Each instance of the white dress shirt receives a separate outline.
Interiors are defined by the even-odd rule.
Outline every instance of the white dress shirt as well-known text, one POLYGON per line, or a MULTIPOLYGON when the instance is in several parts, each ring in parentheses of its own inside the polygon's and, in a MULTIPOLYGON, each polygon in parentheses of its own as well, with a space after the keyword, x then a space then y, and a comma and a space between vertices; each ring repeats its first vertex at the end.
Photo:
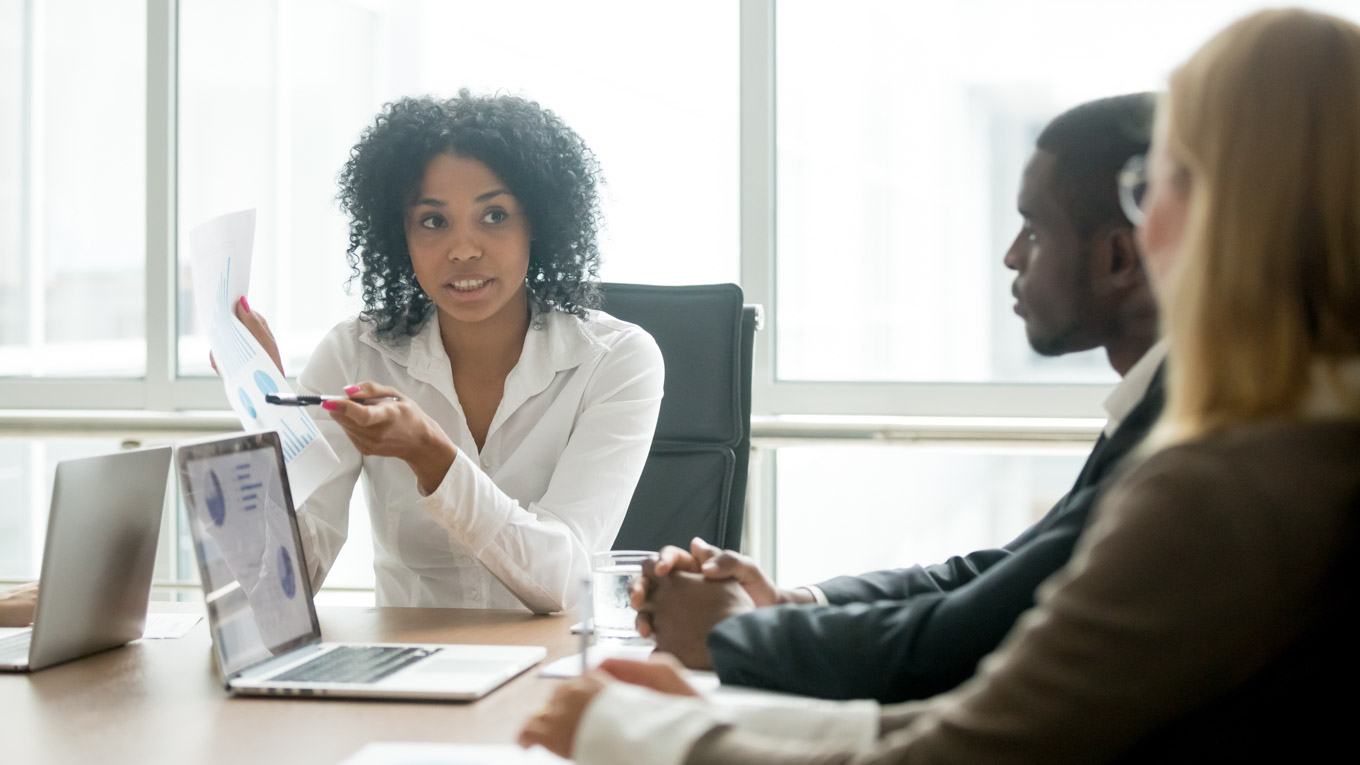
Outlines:
POLYGON ((1108 416, 1103 432, 1106 437, 1111 437, 1146 394, 1156 373, 1168 355, 1168 340, 1164 338, 1153 345, 1129 370, 1103 403, 1108 416))
POLYGON ((519 360, 506 379, 503 394, 481 450, 477 449, 453 385, 451 366, 434 317, 414 336, 396 341, 378 340, 371 325, 354 317, 339 324, 322 340, 299 379, 299 394, 339 394, 349 385, 368 380, 396 388, 439 424, 458 450, 455 461, 438 487, 427 496, 420 494, 414 473, 402 459, 360 455, 341 428, 322 410, 312 411, 319 427, 340 458, 340 467, 297 509, 310 577, 319 588, 347 537, 349 505, 355 482, 362 475, 373 531, 377 605, 383 606, 500 608, 549 613, 572 606, 591 567, 590 554, 611 548, 648 454, 662 395, 665 368, 654 339, 640 328, 594 310, 585 321, 555 310, 535 317, 542 326, 529 328, 519 360))

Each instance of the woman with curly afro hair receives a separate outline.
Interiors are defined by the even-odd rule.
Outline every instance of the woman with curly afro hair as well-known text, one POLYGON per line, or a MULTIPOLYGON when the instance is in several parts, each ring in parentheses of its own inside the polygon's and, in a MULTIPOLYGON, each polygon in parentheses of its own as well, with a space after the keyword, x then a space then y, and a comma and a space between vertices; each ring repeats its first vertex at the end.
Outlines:
MULTIPOLYGON (((600 171, 591 150, 556 114, 520 97, 473 95, 464 89, 454 99, 406 98, 387 105, 362 135, 339 176, 341 206, 351 218, 348 257, 362 288, 364 311, 334 327, 315 351, 299 379, 301 393, 348 393, 348 399, 327 401, 317 421, 342 463, 298 510, 313 585, 319 588, 347 536, 349 502, 362 473, 373 530, 377 605, 530 609, 543 614, 571 606, 594 553, 611 547, 646 459, 659 410, 664 374, 660 351, 644 330, 596 310, 600 171)), ((278 360, 275 344, 262 317, 242 304, 236 312, 278 360)))

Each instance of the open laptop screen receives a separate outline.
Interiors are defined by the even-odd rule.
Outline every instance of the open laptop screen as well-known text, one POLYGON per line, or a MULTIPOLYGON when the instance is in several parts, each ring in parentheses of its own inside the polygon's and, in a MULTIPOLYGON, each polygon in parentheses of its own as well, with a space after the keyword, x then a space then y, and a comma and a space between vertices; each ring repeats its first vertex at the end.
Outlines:
POLYGON ((242 669, 320 638, 320 631, 310 604, 311 593, 276 433, 260 433, 182 446, 179 461, 181 483, 190 527, 196 548, 214 643, 223 675, 230 677, 242 669))

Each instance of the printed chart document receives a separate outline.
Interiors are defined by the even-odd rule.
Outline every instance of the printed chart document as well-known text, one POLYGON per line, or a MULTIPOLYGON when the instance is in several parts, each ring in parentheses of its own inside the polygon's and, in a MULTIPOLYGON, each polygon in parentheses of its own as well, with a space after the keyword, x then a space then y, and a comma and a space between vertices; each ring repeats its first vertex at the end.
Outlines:
POLYGON ((556 756, 544 749, 537 747, 527 751, 515 745, 473 745, 401 742, 380 742, 367 745, 341 765, 561 765, 571 762, 556 756))
POLYGON ((281 440, 294 505, 300 505, 340 462, 304 408, 266 404, 265 394, 293 395, 283 375, 256 339, 234 315, 234 307, 248 289, 256 215, 253 209, 220 216, 190 231, 195 309, 199 324, 207 331, 214 359, 229 402, 247 432, 277 431, 281 440))

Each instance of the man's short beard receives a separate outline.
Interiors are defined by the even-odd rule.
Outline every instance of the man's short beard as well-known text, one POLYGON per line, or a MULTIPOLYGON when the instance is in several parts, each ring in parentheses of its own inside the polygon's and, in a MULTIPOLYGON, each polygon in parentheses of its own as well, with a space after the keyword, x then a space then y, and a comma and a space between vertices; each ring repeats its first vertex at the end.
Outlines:
POLYGON ((1046 333, 1042 338, 1027 332, 1027 338, 1033 351, 1042 357, 1058 357, 1080 351, 1089 350, 1090 346, 1084 345, 1080 340, 1080 327, 1075 323, 1070 323, 1059 331, 1046 333))

